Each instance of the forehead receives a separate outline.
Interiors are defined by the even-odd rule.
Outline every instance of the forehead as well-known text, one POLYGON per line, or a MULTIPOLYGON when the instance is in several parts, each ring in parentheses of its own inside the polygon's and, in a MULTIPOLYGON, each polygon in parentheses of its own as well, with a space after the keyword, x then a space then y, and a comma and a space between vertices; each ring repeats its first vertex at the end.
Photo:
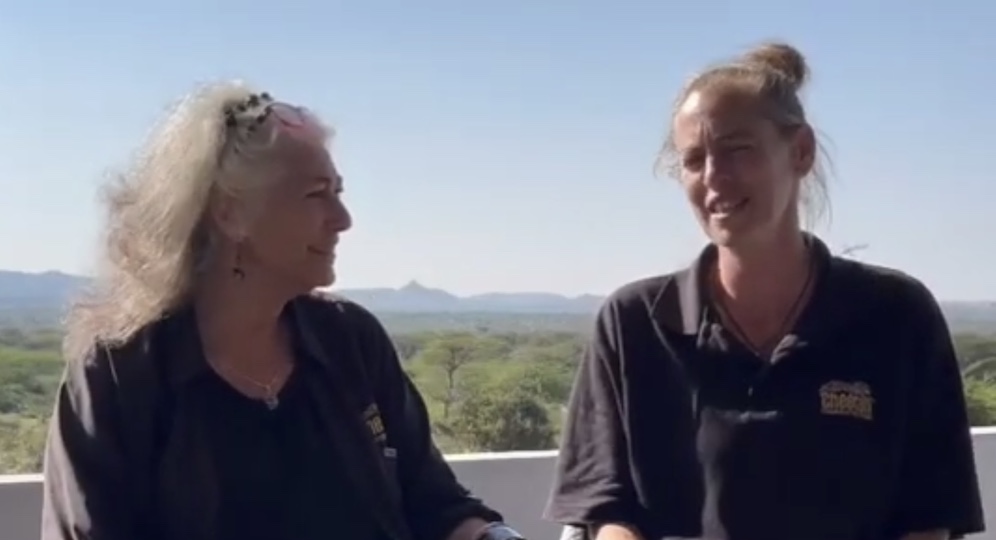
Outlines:
POLYGON ((675 145, 679 150, 702 144, 707 141, 719 139, 753 135, 763 128, 764 120, 757 99, 740 92, 729 91, 725 92, 712 92, 692 91, 680 105, 674 117, 673 128, 675 145))
POLYGON ((288 137, 281 137, 278 141, 275 149, 280 159, 286 182, 280 183, 294 185, 311 184, 324 180, 331 180, 338 183, 339 176, 330 152, 320 140, 313 140, 288 137))

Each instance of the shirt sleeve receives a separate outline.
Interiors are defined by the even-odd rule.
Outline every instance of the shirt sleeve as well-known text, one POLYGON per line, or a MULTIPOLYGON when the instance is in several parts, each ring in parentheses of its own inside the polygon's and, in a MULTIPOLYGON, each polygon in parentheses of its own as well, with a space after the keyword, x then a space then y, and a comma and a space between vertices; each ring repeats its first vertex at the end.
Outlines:
POLYGON ((397 447, 398 467, 405 513, 410 528, 417 540, 443 540, 466 519, 477 517, 489 522, 499 522, 504 519, 501 514, 487 506, 460 483, 433 440, 430 420, 423 398, 402 367, 389 335, 373 315, 363 310, 370 350, 375 361, 378 400, 382 408, 390 439, 397 447))
POLYGON ((960 370, 948 326, 937 302, 928 290, 920 284, 915 295, 915 305, 911 311, 915 320, 907 332, 915 340, 913 364, 915 371, 911 379, 906 439, 894 510, 889 529, 891 539, 912 532, 947 529, 953 539, 984 530, 983 512, 973 450, 973 443, 967 413, 960 370))
POLYGON ((116 426, 115 385, 107 354, 94 354, 69 361, 57 393, 54 411, 51 417, 44 457, 44 477, 41 540, 133 540, 137 534, 133 520, 134 514, 127 496, 126 467, 118 444, 119 438, 116 426))
POLYGON ((610 300, 599 312, 593 333, 582 356, 570 398, 550 497, 545 513, 545 519, 567 525, 585 526, 609 523, 637 524, 640 520, 636 513, 640 511, 632 484, 622 417, 619 355, 614 336, 618 318, 610 300))

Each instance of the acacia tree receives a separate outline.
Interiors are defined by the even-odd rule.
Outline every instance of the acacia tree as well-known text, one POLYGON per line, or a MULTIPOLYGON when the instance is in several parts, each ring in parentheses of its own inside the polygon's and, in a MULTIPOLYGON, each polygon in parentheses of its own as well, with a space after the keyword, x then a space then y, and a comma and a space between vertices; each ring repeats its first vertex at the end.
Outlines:
POLYGON ((517 361, 510 363, 496 378, 508 379, 509 384, 516 384, 521 388, 527 390, 543 402, 552 405, 563 405, 567 402, 572 386, 576 362, 576 356, 561 355, 557 356, 554 348, 527 348, 515 354, 517 361))
POLYGON ((447 421, 450 417, 452 409, 460 398, 458 374, 470 364, 492 358, 497 350, 497 344, 491 339, 477 337, 467 332, 443 333, 430 341, 419 355, 419 359, 423 364, 442 376, 442 385, 429 385, 427 392, 442 405, 442 422, 447 421))
POLYGON ((996 387, 993 383, 973 378, 965 378, 964 385, 967 412, 969 421, 972 426, 983 427, 996 425, 996 387))
POLYGON ((996 376, 996 336, 985 336, 977 334, 966 333, 954 336, 954 342, 963 376, 984 379, 991 379, 996 376))
POLYGON ((996 356, 972 360, 963 366, 961 372, 963 377, 968 378, 973 377, 988 382, 996 377, 996 356))

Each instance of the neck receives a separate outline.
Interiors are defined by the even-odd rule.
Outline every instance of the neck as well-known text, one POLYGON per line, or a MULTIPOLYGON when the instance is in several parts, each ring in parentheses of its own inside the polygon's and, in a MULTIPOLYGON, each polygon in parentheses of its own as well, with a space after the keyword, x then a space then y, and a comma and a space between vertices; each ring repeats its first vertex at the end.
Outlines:
POLYGON ((719 247, 717 255, 717 282, 727 304, 739 311, 743 310, 760 315, 779 311, 785 303, 795 298, 808 277, 810 261, 805 239, 796 228, 762 245, 752 245, 745 249, 734 247, 719 247))
POLYGON ((280 331, 279 325, 280 315, 291 296, 259 283, 248 273, 242 280, 224 270, 207 272, 195 292, 194 306, 204 346, 210 350, 251 350, 263 344, 276 342, 280 331))

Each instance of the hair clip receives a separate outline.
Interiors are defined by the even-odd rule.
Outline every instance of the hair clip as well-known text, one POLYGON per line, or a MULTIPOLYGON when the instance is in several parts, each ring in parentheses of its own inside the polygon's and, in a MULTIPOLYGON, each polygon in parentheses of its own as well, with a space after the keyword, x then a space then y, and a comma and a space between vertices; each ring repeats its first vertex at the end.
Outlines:
POLYGON ((249 113, 254 113, 249 120, 249 124, 246 128, 251 133, 266 120, 270 113, 271 107, 274 100, 269 93, 264 92, 259 94, 251 94, 243 101, 234 105, 229 106, 224 110, 225 122, 227 127, 232 128, 238 126, 239 122, 249 113))

